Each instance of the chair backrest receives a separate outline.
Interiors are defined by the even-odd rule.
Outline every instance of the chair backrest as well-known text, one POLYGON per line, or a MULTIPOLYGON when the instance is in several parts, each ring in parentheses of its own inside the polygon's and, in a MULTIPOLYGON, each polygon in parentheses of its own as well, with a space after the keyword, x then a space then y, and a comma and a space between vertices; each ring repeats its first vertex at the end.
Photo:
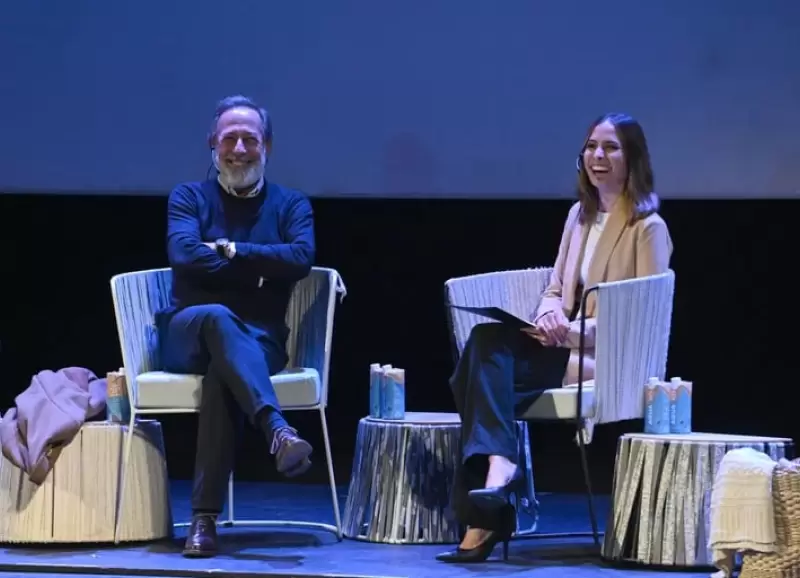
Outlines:
POLYGON ((493 306, 500 307, 524 319, 528 319, 537 309, 541 296, 549 283, 552 271, 549 266, 529 269, 492 272, 450 279, 445 284, 445 301, 447 318, 453 345, 453 356, 457 359, 461 353, 472 329, 477 324, 491 321, 475 314, 452 308, 448 305, 474 306, 478 307, 493 306))
MULTIPOLYGON (((136 376, 149 371, 161 370, 155 321, 155 313, 169 305, 172 283, 172 271, 168 267, 115 275, 111 280, 111 289, 122 356, 129 392, 132 402, 136 399, 136 376)), ((309 275, 295 284, 287 310, 286 323, 291 331, 286 345, 289 358, 288 367, 304 367, 316 369, 320 376, 322 388, 321 401, 323 406, 327 404, 329 370, 335 309, 339 292, 344 297, 346 290, 341 278, 335 269, 314 267, 309 275)))
POLYGON ((599 284, 597 299, 597 321, 595 355, 595 423, 605 423, 642 418, 644 414, 644 387, 650 377, 665 378, 673 307, 675 276, 674 271, 670 270, 663 274, 599 284))

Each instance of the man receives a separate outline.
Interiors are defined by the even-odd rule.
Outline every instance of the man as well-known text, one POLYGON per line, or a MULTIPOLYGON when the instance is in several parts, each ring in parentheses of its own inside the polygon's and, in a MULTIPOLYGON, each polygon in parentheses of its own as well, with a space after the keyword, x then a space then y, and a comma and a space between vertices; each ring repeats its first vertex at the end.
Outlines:
POLYGON ((167 250, 173 273, 172 306, 157 315, 163 365, 170 372, 204 374, 198 425, 196 461, 192 497, 193 516, 183 555, 193 557, 213 556, 217 550, 216 517, 223 508, 227 481, 233 466, 234 451, 243 415, 265 435, 278 471, 291 478, 308 471, 312 449, 284 419, 270 377, 287 365, 285 316, 293 283, 309 275, 315 254, 313 215, 309 201, 299 192, 265 181, 264 172, 272 148, 272 125, 268 112, 244 96, 231 96, 219 102, 208 139, 217 176, 211 180, 181 184, 171 192, 168 203, 167 250))

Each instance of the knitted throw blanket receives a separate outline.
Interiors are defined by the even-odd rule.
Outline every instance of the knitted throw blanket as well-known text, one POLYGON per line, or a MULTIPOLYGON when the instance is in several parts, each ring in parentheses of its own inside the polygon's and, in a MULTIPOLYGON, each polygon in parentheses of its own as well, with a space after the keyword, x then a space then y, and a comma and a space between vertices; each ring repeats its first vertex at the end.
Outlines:
POLYGON ((715 576, 732 576, 735 552, 750 551, 769 553, 777 551, 772 491, 772 475, 777 463, 765 454, 749 448, 731 450, 723 458, 714 482, 711 497, 711 513, 709 547, 712 551, 714 565, 721 570, 715 576))

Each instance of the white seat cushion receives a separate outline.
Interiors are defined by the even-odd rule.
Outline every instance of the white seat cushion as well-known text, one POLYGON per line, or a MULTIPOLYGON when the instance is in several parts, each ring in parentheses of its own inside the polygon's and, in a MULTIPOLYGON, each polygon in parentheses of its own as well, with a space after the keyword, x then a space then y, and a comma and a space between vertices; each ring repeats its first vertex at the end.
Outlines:
MULTIPOLYGON (((563 420, 576 418, 577 410, 578 389, 576 384, 547 390, 521 415, 519 419, 530 420, 563 420)), ((582 391, 582 400, 581 413, 584 418, 593 417, 595 408, 594 403, 595 399, 594 392, 594 380, 589 380, 584 383, 582 391)))
MULTIPOLYGON (((138 389, 137 406, 141 408, 166 408, 199 409, 201 397, 203 375, 175 374, 162 371, 154 371, 141 374, 137 377, 138 389)), ((319 404, 321 389, 319 375, 315 369, 307 368, 289 368, 271 377, 280 406, 285 409, 314 407, 319 404)))

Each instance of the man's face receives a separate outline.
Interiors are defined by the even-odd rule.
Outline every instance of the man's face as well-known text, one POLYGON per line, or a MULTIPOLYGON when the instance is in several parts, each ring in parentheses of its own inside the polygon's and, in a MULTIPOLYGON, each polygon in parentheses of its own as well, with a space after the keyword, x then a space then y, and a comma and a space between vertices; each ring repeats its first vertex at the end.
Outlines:
POLYGON ((237 189, 249 187, 256 183, 263 175, 267 156, 270 150, 270 143, 264 142, 262 121, 257 111, 247 107, 238 107, 229 110, 222 114, 217 124, 214 156, 215 164, 226 184, 237 189))

